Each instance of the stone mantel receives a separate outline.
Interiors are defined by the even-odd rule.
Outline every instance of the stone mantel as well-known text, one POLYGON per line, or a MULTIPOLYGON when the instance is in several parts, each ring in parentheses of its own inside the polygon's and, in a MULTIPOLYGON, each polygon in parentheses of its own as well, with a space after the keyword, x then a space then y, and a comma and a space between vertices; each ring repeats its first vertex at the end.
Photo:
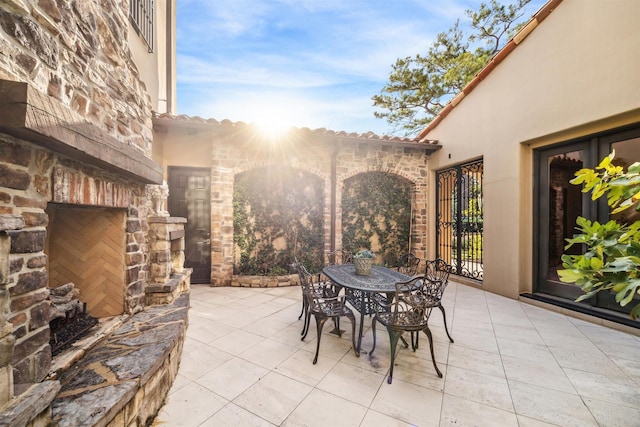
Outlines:
POLYGON ((95 126, 83 120, 57 100, 38 91, 26 83, 4 80, 0 80, 0 130, 33 143, 68 156, 73 159, 124 175, 146 184, 162 184, 162 167, 133 147, 122 143, 95 126))

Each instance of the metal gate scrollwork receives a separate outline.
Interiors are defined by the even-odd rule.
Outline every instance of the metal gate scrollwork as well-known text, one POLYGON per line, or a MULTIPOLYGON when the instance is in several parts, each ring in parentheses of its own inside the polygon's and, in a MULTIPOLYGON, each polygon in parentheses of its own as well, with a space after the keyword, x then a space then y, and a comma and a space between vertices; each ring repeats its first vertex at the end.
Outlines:
POLYGON ((483 161, 478 160, 436 172, 436 256, 445 260, 454 267, 454 274, 481 281, 483 280, 483 214, 482 195, 483 161))

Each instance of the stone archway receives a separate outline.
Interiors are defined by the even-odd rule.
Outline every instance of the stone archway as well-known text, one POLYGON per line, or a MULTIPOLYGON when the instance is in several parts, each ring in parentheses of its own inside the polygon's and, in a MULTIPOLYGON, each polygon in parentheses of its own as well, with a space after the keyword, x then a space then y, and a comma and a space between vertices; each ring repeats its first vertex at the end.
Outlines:
POLYGON ((427 155, 440 147, 434 144, 411 142, 404 140, 376 139, 344 134, 336 134, 325 130, 311 131, 307 129, 296 130, 276 141, 258 136, 254 128, 246 125, 237 127, 226 127, 212 134, 211 148, 212 152, 211 175, 211 204, 212 220, 211 249, 212 253, 211 282, 212 286, 230 286, 232 281, 234 258, 233 222, 233 196, 234 180, 238 173, 265 166, 286 166, 302 170, 320 177, 324 183, 323 205, 324 225, 324 251, 341 248, 342 242, 340 200, 345 179, 363 172, 384 172, 402 177, 413 184, 411 195, 412 201, 411 249, 417 256, 424 257, 428 240, 426 222, 427 155))

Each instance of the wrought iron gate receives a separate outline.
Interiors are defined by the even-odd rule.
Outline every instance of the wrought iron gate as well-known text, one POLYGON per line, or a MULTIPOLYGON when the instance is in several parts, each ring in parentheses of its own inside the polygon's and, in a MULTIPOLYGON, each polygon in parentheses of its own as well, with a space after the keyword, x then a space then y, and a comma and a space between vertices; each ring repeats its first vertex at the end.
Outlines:
POLYGON ((483 277, 483 217, 482 194, 483 160, 479 160, 436 172, 436 255, 454 266, 454 274, 482 281, 483 277))

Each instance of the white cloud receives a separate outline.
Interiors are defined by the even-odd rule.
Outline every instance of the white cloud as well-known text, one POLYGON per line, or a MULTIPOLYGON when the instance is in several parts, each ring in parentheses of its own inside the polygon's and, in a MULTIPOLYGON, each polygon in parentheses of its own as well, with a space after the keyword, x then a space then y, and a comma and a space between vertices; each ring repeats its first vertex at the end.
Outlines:
MULTIPOLYGON (((397 58, 424 53, 439 32, 447 31, 457 18, 465 19, 464 10, 479 8, 480 0, 217 0, 179 0, 178 4, 178 104, 180 113, 249 122, 258 120, 265 111, 279 111, 298 127, 323 127, 339 130, 383 133, 388 127, 385 122, 374 118, 371 97, 382 89, 397 58)), ((532 0, 539 5, 544 0, 532 0)))

